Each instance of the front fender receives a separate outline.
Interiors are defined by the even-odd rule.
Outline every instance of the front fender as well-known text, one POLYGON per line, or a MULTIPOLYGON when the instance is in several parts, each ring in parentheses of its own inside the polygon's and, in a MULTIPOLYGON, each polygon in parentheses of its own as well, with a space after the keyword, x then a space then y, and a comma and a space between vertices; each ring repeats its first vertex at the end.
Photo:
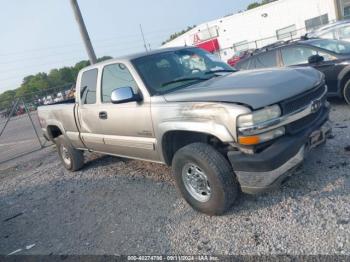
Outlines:
MULTIPOLYGON (((227 128, 225 126, 212 122, 199 122, 185 121, 187 122, 181 121, 174 121, 170 122, 164 122, 159 125, 159 137, 163 138, 164 134, 170 131, 189 131, 193 132, 204 133, 217 137, 221 141, 225 143, 234 142, 234 139, 227 128)), ((162 141, 162 139, 159 140, 162 141)))

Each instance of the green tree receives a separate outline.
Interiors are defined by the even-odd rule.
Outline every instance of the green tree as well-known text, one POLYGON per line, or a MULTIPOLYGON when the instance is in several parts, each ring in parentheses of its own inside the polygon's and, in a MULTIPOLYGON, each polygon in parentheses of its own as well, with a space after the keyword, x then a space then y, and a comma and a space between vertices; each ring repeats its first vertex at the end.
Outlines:
POLYGON ((253 2, 255 3, 252 3, 247 6, 247 10, 250 10, 255 8, 261 6, 261 4, 257 2, 253 2))
MULTIPOLYGON (((40 97, 40 92, 57 87, 62 87, 69 86, 75 82, 79 71, 90 64, 88 60, 83 60, 70 67, 66 67, 51 69, 48 74, 43 72, 38 73, 34 75, 31 75, 24 77, 22 83, 19 88, 14 90, 10 90, 0 94, 0 110, 7 108, 16 97, 26 97, 26 100, 32 100, 40 97)), ((105 60, 113 58, 109 56, 104 56, 99 58, 98 59, 98 63, 105 60)))
POLYGON ((49 88, 50 86, 49 79, 47 74, 43 72, 42 72, 32 76, 26 77, 23 82, 21 86, 16 90, 16 97, 19 97, 27 95, 33 92, 42 91, 49 88))
POLYGON ((6 109, 7 108, 11 106, 11 104, 15 97, 16 91, 14 90, 9 90, 7 91, 6 91, 0 95, 0 110, 6 109))
POLYGON ((266 4, 268 4, 272 2, 279 1, 277 0, 263 0, 260 2, 254 2, 248 5, 247 10, 250 10, 266 4))

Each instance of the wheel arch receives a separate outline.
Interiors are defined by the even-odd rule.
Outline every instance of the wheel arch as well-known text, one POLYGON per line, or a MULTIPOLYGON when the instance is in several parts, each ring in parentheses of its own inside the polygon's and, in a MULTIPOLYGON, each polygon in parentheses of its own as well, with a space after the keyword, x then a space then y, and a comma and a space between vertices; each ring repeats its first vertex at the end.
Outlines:
POLYGON ((345 67, 340 73, 338 77, 338 92, 341 97, 343 94, 343 90, 345 86, 345 85, 350 79, 350 66, 345 67))
POLYGON ((47 128, 47 133, 50 140, 52 140, 63 134, 63 133, 59 127, 55 125, 48 125, 47 128))
POLYGON ((46 131, 48 138, 52 141, 59 136, 62 135, 66 136, 65 131, 61 124, 57 122, 51 122, 51 121, 47 123, 46 131))
POLYGON ((168 130, 162 135, 161 142, 161 152, 163 160, 166 164, 170 166, 173 158, 176 152, 181 148, 192 143, 201 142, 213 145, 223 145, 229 143, 226 141, 212 133, 195 130, 181 129, 177 129, 175 130, 168 130))

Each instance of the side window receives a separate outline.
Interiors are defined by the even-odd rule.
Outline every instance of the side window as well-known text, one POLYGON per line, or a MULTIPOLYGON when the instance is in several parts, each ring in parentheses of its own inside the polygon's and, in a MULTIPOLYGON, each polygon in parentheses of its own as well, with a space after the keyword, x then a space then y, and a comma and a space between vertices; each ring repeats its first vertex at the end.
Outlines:
POLYGON ((112 91, 118 88, 123 87, 131 87, 136 94, 138 91, 137 85, 130 72, 124 64, 118 63, 117 64, 113 64, 105 66, 103 70, 102 78, 101 93, 101 100, 105 103, 110 102, 110 99, 112 91))
POLYGON ((308 62, 308 58, 313 55, 317 54, 318 53, 314 50, 310 48, 300 46, 296 46, 294 47, 289 47, 283 48, 281 49, 282 57, 285 66, 295 65, 302 64, 307 64, 308 62))
POLYGON ((325 52, 319 51, 319 50, 301 46, 298 46, 294 47, 281 48, 282 58, 285 66, 295 65, 302 64, 307 64, 308 62, 308 58, 313 55, 317 54, 324 57, 324 61, 330 61, 335 59, 335 57, 325 52))
POLYGON ((255 68, 264 68, 277 67, 276 52, 277 51, 268 51, 270 52, 266 52, 257 56, 255 60, 255 68))
POLYGON ((350 26, 344 26, 346 27, 339 28, 338 32, 339 36, 339 39, 348 39, 346 40, 350 39, 350 26))
POLYGON ((256 65, 256 59, 257 58, 253 57, 250 59, 250 62, 248 68, 250 70, 252 70, 256 68, 255 63, 256 65))
POLYGON ((328 31, 320 35, 319 37, 325 39, 336 39, 335 34, 334 36, 335 31, 333 30, 329 30, 331 31, 328 31))
POLYGON ((249 69, 249 64, 251 60, 252 59, 245 59, 244 61, 240 62, 237 66, 239 70, 245 70, 249 69))
POLYGON ((84 104, 95 104, 96 102, 96 89, 98 70, 96 69, 92 69, 87 71, 83 72, 81 80, 80 91, 81 103, 84 104))
POLYGON ((320 56, 324 57, 324 61, 329 61, 334 60, 337 58, 325 52, 320 51, 316 50, 314 50, 313 53, 316 54, 320 55, 320 56))

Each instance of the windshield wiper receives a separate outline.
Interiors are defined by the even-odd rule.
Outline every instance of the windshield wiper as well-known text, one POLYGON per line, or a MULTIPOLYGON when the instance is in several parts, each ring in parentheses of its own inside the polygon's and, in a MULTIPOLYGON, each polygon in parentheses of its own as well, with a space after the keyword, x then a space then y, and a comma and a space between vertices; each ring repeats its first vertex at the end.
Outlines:
POLYGON ((220 69, 216 70, 212 70, 205 72, 206 76, 208 74, 212 74, 224 72, 236 72, 236 70, 232 69, 220 69))
POLYGON ((210 79, 210 78, 194 77, 189 77, 187 78, 181 78, 170 81, 162 84, 162 87, 164 87, 170 84, 175 83, 189 81, 205 81, 210 79))

